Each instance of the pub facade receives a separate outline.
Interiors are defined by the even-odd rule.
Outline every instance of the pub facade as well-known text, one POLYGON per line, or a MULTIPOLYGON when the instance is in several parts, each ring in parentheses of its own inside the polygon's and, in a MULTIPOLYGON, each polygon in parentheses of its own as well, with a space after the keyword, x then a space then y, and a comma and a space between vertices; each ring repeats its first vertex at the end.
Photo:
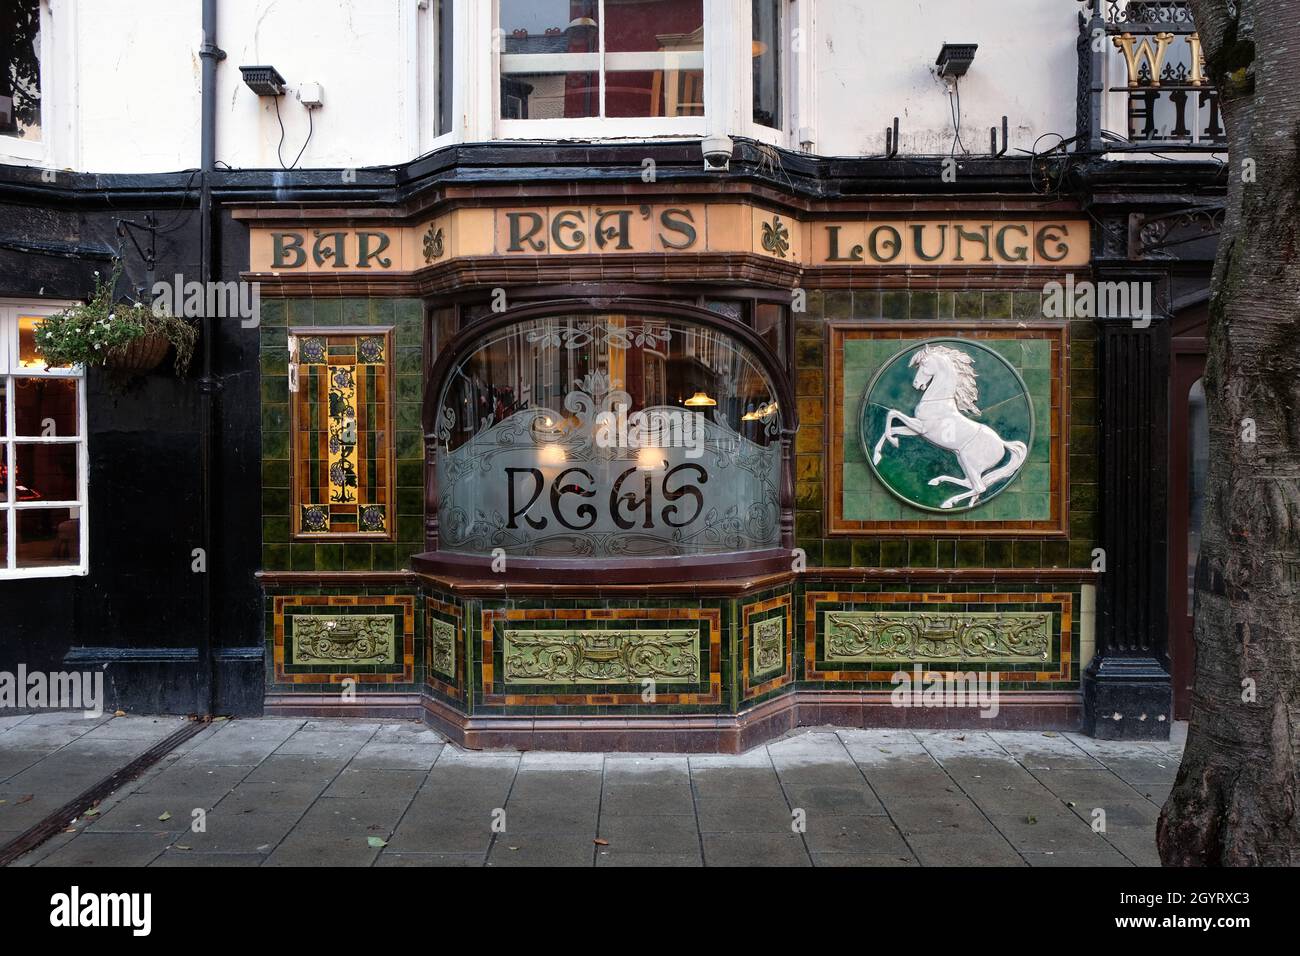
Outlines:
MULTIPOLYGON (((962 83, 978 86, 984 55, 999 62, 983 113, 1035 76, 1062 100, 1033 122, 992 124, 989 147, 959 144, 962 124, 907 133, 887 104, 865 105, 880 142, 846 148, 862 118, 841 116, 823 53, 860 32, 891 76, 916 71, 886 50, 944 41, 861 2, 515 3, 410 5, 429 90, 423 156, 356 167, 328 153, 308 169, 200 168, 209 221, 188 172, 63 173, 43 180, 39 163, 0 168, 0 314, 6 321, 7 572, 0 588, 15 637, 0 653, 45 669, 103 668, 122 707, 190 712, 419 717, 467 747, 738 751, 803 725, 1030 728, 1160 738, 1190 704, 1189 588, 1204 451, 1196 384, 1203 369, 1209 278, 1223 196, 1222 134, 1186 7, 1179 3, 1011 4, 1070 64, 1008 66, 987 23, 957 20, 978 43, 943 45, 917 101, 947 111, 962 83), (28 343, 42 316, 85 297, 91 275, 117 259, 133 289, 199 275, 258 291, 256 314, 206 315, 203 368, 186 381, 155 372, 121 390, 95 370, 45 368, 28 343), (68 439, 38 441, 23 423, 55 411, 73 422, 68 439)), ((210 51, 234 48, 241 21, 228 18, 205 49, 218 78, 235 71, 210 51)), ((243 94, 263 110, 284 108, 273 77, 269 92, 243 94)), ((220 153, 237 120, 223 117, 214 132, 220 153)))

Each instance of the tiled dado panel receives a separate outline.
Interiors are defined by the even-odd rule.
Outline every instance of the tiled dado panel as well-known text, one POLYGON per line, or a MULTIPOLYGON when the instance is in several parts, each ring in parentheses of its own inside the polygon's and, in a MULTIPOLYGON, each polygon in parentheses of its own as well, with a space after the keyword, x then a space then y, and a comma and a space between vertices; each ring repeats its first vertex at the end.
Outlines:
POLYGON ((466 699, 466 652, 463 608, 453 596, 436 593, 424 596, 424 672, 426 685, 437 694, 463 705, 466 699))
POLYGON ((794 653, 795 635, 792 594, 785 593, 741 605, 739 620, 739 664, 741 675, 741 699, 747 702, 766 696, 791 683, 794 678, 794 653))
POLYGON ((416 678, 417 598, 413 595, 282 594, 271 597, 270 640, 273 684, 306 685, 338 684, 350 678, 360 685, 414 684, 416 678))
POLYGON ((727 610, 724 606, 584 607, 510 608, 484 603, 478 614, 479 649, 475 665, 476 698, 487 708, 558 708, 590 711, 612 706, 660 714, 675 708, 713 707, 725 702, 724 646, 727 610))
POLYGON ((1007 585, 996 590, 952 589, 867 590, 867 586, 830 590, 807 589, 803 596, 803 680, 830 686, 847 683, 891 688, 893 675, 919 664, 927 670, 997 672, 1003 690, 1050 690, 1077 689, 1079 651, 1078 592, 1073 590, 1041 591, 1033 584, 1021 589, 1007 585))
POLYGON ((262 569, 269 571, 343 571, 397 570, 406 567, 410 555, 423 548, 423 442, 421 420, 423 360, 423 305, 419 299, 390 298, 264 299, 261 308, 260 342, 262 473, 262 569), (392 501, 387 503, 382 532, 375 523, 370 539, 316 540, 294 535, 301 530, 301 513, 296 526, 293 507, 292 422, 288 374, 288 330, 290 326, 314 328, 393 328, 387 374, 392 374, 391 442, 396 466, 392 475, 382 476, 392 489, 392 501))
MULTIPOLYGON (((1045 323, 1039 291, 885 290, 820 290, 809 292, 806 313, 796 315, 796 382, 800 426, 796 439, 796 542, 813 566, 885 568, 996 568, 1089 567, 1097 540, 1096 323, 1081 319, 1066 322, 1063 341, 1056 348, 1065 373, 1063 391, 1052 392, 1052 411, 1059 411, 1060 461, 1034 463, 1058 482, 1062 472, 1069 476, 1060 498, 1069 515, 1064 532, 1046 530, 1049 521, 1038 521, 1038 527, 979 530, 950 528, 948 516, 929 517, 929 526, 858 529, 834 522, 826 507, 831 494, 862 493, 864 488, 845 488, 833 469, 835 435, 847 442, 842 406, 833 406, 833 368, 843 368, 843 356, 835 354, 828 330, 832 322, 895 323, 900 335, 923 330, 927 336, 942 336, 955 325, 1016 327, 1020 323, 1045 323)), ((1038 501, 1016 502, 1036 522, 1038 501)), ((1036 385, 1041 370, 1025 367, 1027 385, 1036 385)), ((1014 499, 999 505, 1000 495, 988 502, 989 507, 1009 508, 1014 499)), ((952 518, 971 517, 981 506, 952 518)), ((1039 362, 1039 356, 1026 354, 1027 361, 1039 362)), ((902 509, 908 507, 885 492, 902 509)))

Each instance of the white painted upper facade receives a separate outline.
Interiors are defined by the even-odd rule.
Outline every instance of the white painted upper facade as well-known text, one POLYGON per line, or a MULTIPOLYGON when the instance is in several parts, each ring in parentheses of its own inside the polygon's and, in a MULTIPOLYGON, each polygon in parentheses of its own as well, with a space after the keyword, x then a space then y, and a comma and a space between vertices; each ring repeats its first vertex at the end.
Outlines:
MULTIPOLYGON (((544 9, 556 0, 534 0, 526 15, 509 0, 218 0, 218 44, 228 56, 217 68, 217 162, 233 168, 279 168, 297 163, 297 168, 354 168, 397 165, 452 143, 504 140, 695 138, 711 135, 745 136, 826 156, 878 156, 886 152, 885 130, 899 117, 899 155, 988 155, 991 128, 1009 120, 1009 154, 1049 146, 1076 133, 1078 3, 1064 0, 770 0, 780 8, 780 129, 753 122, 753 61, 761 48, 752 31, 752 0, 703 0, 702 51, 678 30, 660 43, 686 52, 644 54, 572 53, 539 60, 548 31, 575 29, 544 9), (671 65, 671 101, 699 97, 695 115, 503 119, 501 72, 553 63, 577 71, 610 57, 590 95, 615 87, 623 69, 671 65), (439 7, 452 6, 449 130, 438 135, 439 7), (973 62, 954 90, 936 71, 935 58, 944 42, 979 44, 973 62), (240 65, 272 64, 286 80, 287 93, 279 98, 256 95, 241 79, 240 65), (296 94, 306 84, 320 84, 323 104, 309 114, 296 94), (703 64, 702 88, 687 81, 696 64, 703 64)), ((40 132, 23 137, 0 134, 0 162, 102 173, 141 173, 193 169, 200 163, 201 0, 42 0, 40 132)), ((586 3, 604 24, 645 0, 558 0, 569 12, 586 3)), ((541 111, 545 77, 532 77, 527 88, 541 111)), ((1111 125, 1123 123, 1123 101, 1108 105, 1111 125)))

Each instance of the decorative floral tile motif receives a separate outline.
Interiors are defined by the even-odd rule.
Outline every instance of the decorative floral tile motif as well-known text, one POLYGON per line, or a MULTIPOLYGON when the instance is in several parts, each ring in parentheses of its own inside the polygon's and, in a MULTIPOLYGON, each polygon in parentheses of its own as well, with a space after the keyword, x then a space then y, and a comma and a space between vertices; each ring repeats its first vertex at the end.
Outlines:
POLYGON ((312 615, 295 615, 291 618, 295 662, 302 664, 352 665, 361 664, 392 664, 395 656, 395 619, 389 615, 312 615))
POLYGON ((792 594, 787 593, 762 601, 742 605, 740 620, 740 661, 742 698, 746 700, 755 698, 791 683, 794 677, 793 660, 794 631, 792 594))
POLYGON ((425 614, 425 680, 430 687, 460 703, 465 701, 465 656, 461 647, 463 614, 460 605, 454 602, 446 602, 427 595, 424 600, 425 614))
POLYGON ((343 595, 299 594, 272 597, 271 634, 274 683, 294 684, 335 684, 350 678, 360 684, 409 684, 415 681, 415 597, 410 595, 343 595))
POLYGON ((676 705, 717 704, 722 703, 722 612, 715 608, 683 607, 650 607, 594 608, 483 609, 481 616, 481 675, 484 705, 587 706, 636 706, 654 708, 676 705))
POLYGON ((503 634, 503 679, 507 685, 524 684, 636 684, 648 679, 663 684, 698 684, 700 671, 699 628, 525 630, 507 627, 503 634))
POLYGON ((297 336, 298 390, 290 395, 293 415, 292 449, 295 538, 308 539, 345 537, 391 539, 393 535, 392 506, 395 463, 393 456, 393 376, 388 358, 391 353, 391 333, 311 332, 292 330, 297 336))
POLYGON ((928 661, 965 663, 974 662, 1035 662, 1048 660, 1052 650, 1053 618, 1052 613, 1012 611, 959 613, 891 610, 826 612, 823 618, 825 658, 831 661, 896 661, 909 663, 928 661))
POLYGON ((783 662, 784 628, 781 619, 770 619, 754 623, 751 628, 752 662, 751 673, 756 677, 762 677, 781 669, 783 662))
POLYGON ((803 679, 830 682, 889 682, 894 674, 915 664, 953 670, 996 670, 1003 682, 1054 683, 1072 681, 1074 595, 1068 592, 874 592, 809 590, 805 594, 803 679))

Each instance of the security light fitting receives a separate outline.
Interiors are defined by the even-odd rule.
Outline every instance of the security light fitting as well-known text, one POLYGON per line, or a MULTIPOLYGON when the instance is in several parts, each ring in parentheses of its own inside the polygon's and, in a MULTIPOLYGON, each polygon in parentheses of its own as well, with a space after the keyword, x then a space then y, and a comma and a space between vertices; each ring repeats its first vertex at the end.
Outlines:
POLYGON ((256 95, 277 97, 282 95, 286 92, 285 85, 286 81, 273 66, 265 65, 239 66, 245 83, 256 95))
POLYGON ((978 44, 956 44, 944 42, 936 61, 939 75, 948 78, 957 78, 965 75, 974 59, 978 44))

